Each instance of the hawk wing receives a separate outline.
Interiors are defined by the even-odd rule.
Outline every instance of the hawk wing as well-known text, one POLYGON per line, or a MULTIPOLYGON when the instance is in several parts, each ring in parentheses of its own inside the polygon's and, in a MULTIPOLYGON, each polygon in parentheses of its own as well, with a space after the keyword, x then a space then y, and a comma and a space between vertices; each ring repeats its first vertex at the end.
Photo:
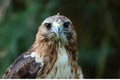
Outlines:
POLYGON ((29 56, 31 52, 29 51, 28 51, 24 53, 17 58, 11 66, 10 64, 10 66, 6 71, 2 78, 6 79, 15 78, 36 78, 37 76, 37 74, 41 68, 40 66, 41 64, 40 63, 36 63, 35 61, 35 57, 33 57, 29 56))

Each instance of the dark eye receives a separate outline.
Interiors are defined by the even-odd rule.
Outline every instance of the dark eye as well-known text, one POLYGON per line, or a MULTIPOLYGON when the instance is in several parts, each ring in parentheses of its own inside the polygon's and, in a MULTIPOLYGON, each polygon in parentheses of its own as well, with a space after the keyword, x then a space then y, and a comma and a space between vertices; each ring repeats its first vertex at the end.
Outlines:
POLYGON ((46 23, 44 24, 45 26, 48 30, 51 29, 51 23, 46 23))
POLYGON ((63 24, 64 28, 69 28, 70 22, 66 22, 63 24))

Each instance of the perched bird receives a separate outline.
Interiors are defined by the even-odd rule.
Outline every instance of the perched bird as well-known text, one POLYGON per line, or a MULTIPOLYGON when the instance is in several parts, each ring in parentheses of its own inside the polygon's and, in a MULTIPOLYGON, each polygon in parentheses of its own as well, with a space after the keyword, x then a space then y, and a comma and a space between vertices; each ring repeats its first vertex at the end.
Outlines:
POLYGON ((58 78, 56 79, 62 78, 60 79, 79 78, 83 78, 82 71, 80 67, 77 63, 78 52, 77 43, 77 39, 76 41, 77 36, 73 25, 71 21, 66 17, 62 15, 58 14, 47 18, 44 20, 39 28, 38 32, 36 36, 36 39, 34 43, 30 49, 19 56, 8 69, 7 69, 2 78, 6 79, 6 78, 10 79, 11 78, 46 78, 51 79, 58 78))

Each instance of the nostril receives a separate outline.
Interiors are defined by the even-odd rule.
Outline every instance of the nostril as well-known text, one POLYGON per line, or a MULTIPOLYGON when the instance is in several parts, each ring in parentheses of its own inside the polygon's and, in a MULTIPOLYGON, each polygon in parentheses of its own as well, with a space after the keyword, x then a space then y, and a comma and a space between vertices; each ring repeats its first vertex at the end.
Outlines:
POLYGON ((60 33, 60 28, 58 28, 58 33, 60 33))

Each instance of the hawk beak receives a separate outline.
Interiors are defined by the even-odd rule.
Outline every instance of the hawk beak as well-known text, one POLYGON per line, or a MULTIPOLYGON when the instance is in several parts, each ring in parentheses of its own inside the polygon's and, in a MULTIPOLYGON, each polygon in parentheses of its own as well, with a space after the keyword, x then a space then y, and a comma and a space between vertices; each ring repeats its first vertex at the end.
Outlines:
POLYGON ((58 22, 53 22, 54 30, 55 34, 56 33, 58 39, 61 33, 61 27, 62 25, 58 22))

